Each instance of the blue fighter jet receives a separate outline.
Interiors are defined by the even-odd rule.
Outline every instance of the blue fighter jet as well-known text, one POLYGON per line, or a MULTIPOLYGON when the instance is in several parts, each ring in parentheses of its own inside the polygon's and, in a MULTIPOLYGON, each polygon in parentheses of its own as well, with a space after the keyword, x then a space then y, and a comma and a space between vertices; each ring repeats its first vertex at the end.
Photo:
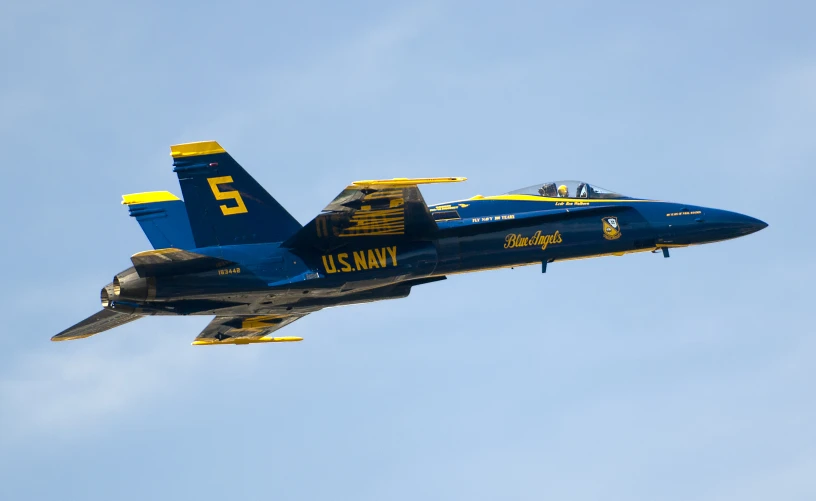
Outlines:
POLYGON ((300 337, 277 336, 278 329, 323 308, 407 297, 413 287, 443 280, 451 274, 536 264, 545 272, 548 262, 649 251, 669 256, 669 249, 736 238, 766 228, 765 222, 742 214, 698 206, 628 197, 585 182, 567 181, 544 183, 500 195, 486 196, 427 206, 417 186, 423 184, 465 181, 462 177, 372 180, 356 181, 349 185, 315 218, 303 227, 214 140, 171 146, 171 153, 184 201, 166 191, 124 195, 123 200, 155 249, 133 254, 131 267, 114 276, 113 281, 101 289, 101 311, 51 338, 56 341, 84 338, 149 315, 212 315, 216 316, 192 344, 201 345, 301 341, 300 337))

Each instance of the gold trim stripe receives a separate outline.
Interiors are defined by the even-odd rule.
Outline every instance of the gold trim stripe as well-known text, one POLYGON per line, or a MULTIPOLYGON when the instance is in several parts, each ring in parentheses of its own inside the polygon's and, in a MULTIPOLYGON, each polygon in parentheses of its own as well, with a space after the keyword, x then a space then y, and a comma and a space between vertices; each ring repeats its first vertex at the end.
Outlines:
POLYGON ((172 158, 190 157, 220 153, 224 153, 227 151, 215 141, 202 141, 200 142, 195 142, 179 144, 171 146, 171 154, 172 158))
POLYGON ((360 187, 373 186, 383 186, 404 187, 422 184, 448 183, 465 181, 468 178, 462 177, 437 177, 435 178, 398 178, 378 180, 363 180, 353 182, 352 185, 360 187))
POLYGON ((180 198, 170 192, 164 191, 156 191, 152 192, 147 192, 122 195, 122 205, 128 205, 150 203, 180 200, 180 198))

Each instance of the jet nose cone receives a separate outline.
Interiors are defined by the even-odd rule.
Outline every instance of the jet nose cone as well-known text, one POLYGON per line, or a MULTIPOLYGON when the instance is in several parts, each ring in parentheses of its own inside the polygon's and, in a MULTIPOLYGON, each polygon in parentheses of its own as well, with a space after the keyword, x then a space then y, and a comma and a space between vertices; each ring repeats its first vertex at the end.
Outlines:
POLYGON ((739 213, 727 211, 716 211, 712 219, 715 224, 716 229, 723 232, 723 237, 728 238, 734 238, 751 234, 766 228, 768 224, 758 219, 739 213))
POLYGON ((758 219, 746 215, 738 214, 738 220, 736 225, 742 235, 747 235, 761 230, 767 227, 768 224, 758 219))

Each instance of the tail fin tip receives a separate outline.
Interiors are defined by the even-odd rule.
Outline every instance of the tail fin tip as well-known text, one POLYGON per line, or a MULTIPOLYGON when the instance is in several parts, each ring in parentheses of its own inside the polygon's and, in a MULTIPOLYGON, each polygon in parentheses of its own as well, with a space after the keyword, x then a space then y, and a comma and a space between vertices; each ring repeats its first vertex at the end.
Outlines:
POLYGON ((180 198, 173 194, 167 191, 154 191, 152 192, 146 192, 122 195, 122 205, 129 205, 142 204, 180 200, 180 198))
POLYGON ((203 141, 179 144, 171 146, 171 157, 176 158, 190 157, 199 156, 222 153, 226 153, 226 150, 216 141, 209 140, 211 141, 203 141))

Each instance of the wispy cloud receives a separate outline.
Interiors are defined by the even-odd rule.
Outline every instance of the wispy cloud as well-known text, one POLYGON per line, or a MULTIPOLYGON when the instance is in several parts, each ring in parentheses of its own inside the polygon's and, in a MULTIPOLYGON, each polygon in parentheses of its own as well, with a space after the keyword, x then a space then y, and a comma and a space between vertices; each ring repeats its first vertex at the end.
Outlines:
POLYGON ((214 355, 229 367, 249 367, 257 354, 251 350, 205 351, 188 344, 197 333, 196 328, 205 322, 204 317, 193 320, 172 319, 187 326, 172 332, 167 330, 167 323, 162 323, 160 332, 151 329, 149 334, 145 330, 166 319, 143 319, 116 330, 103 333, 92 339, 48 344, 46 348, 20 355, 11 367, 6 367, 0 381, 0 425, 5 431, 0 437, 0 442, 13 443, 30 437, 43 435, 70 439, 104 431, 106 423, 117 415, 150 406, 181 391, 203 373, 202 367, 216 362, 214 355), (189 339, 182 339, 178 334, 181 330, 190 331, 189 339))

